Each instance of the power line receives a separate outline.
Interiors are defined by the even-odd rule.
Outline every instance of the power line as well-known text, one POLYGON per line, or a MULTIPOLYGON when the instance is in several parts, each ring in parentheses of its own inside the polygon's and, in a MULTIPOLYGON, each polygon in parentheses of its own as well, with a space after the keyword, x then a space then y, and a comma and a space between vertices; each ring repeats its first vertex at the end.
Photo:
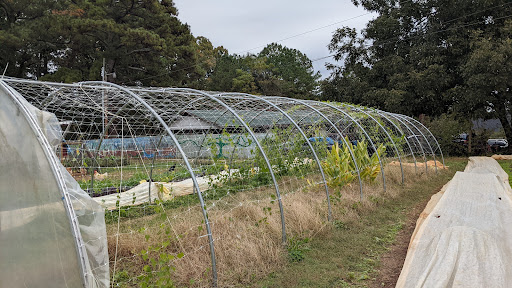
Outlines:
MULTIPOLYGON (((372 46, 382 46, 388 44, 392 44, 401 41, 424 37, 430 35, 439 33, 449 31, 480 24, 485 23, 486 19, 481 21, 479 21, 467 24, 440 30, 419 35, 407 37, 400 39, 399 40, 398 36, 386 39, 380 41, 363 47, 364 48, 368 48, 372 46)), ((499 5, 479 11, 460 17, 452 19, 444 23, 448 23, 470 16, 492 9, 500 7, 511 4, 510 2, 500 5, 499 5)), ((314 62, 328 58, 334 57, 337 54, 335 53, 327 55, 310 61, 314 62)), ((512 18, 512 14, 507 16, 504 16, 492 19, 494 20, 498 20, 512 18)))
MULTIPOLYGON (((373 13, 369 12, 364 14, 363 14, 346 19, 333 23, 320 27, 310 30, 297 34, 275 41, 271 42, 272 43, 278 43, 283 42, 287 40, 302 36, 310 33, 337 25, 352 20, 371 14, 373 13)), ((238 54, 243 54, 250 51, 257 49, 262 48, 267 46, 267 44, 263 45, 261 45, 241 52, 238 54)))
MULTIPOLYGON (((346 22, 371 14, 372 12, 361 14, 356 16, 339 21, 323 26, 313 29, 300 33, 280 39, 275 41, 269 43, 280 43, 290 39, 296 38, 307 34, 321 30, 327 28, 346 22)), ((187 67, 176 70, 169 71, 158 75, 151 76, 143 78, 138 81, 142 81, 163 76, 165 75, 182 71, 199 66, 201 64, 195 64, 187 67)), ((257 49, 262 48, 268 45, 267 43, 266 45, 262 45, 251 48, 235 54, 244 54, 253 50, 257 49)), ((133 82, 127 82, 132 84, 133 82)), ((407 2, 411 2, 411 0, 407 2)))
POLYGON ((333 57, 335 54, 331 54, 329 55, 318 58, 310 60, 312 61, 310 62, 314 62, 329 58, 333 57))
MULTIPOLYGON (((407 40, 411 39, 420 38, 429 35, 458 29, 476 25, 480 24, 485 23, 485 20, 481 21, 480 21, 467 24, 456 27, 449 28, 419 35, 408 37, 401 39, 397 39, 395 42, 407 40)), ((371 45, 373 46, 377 45, 379 46, 394 43, 391 41, 387 41, 389 42, 384 42, 376 44, 371 45)), ((495 20, 499 20, 503 19, 512 18, 512 15, 507 15, 509 16, 504 16, 493 19, 495 20)))
MULTIPOLYGON (((349 18, 329 24, 300 33, 274 41, 269 43, 280 43, 285 41, 291 39, 298 37, 327 28, 352 20, 374 13, 372 12, 368 12, 363 14, 362 14, 349 18)), ((176 70, 166 72, 159 75, 150 76, 139 80, 140 81, 146 80, 154 78, 163 76, 165 75, 182 71, 199 66, 199 63, 187 67, 176 70)), ((234 54, 244 54, 253 50, 257 49, 262 48, 269 44, 265 44, 248 49, 234 54)), ((313 62, 333 56, 327 56, 325 57, 319 58, 311 62, 313 62)), ((402 5, 408 3, 413 2, 413 0, 408 0, 400 4, 402 5)), ((133 82, 127 82, 132 83, 133 82)))
MULTIPOLYGON (((291 39, 298 37, 342 23, 362 17, 373 13, 372 12, 361 14, 356 16, 339 21, 323 26, 300 33, 271 42, 272 43, 279 43, 291 39)), ((420 35, 397 39, 393 42, 387 42, 379 43, 378 45, 383 45, 416 38, 423 37, 427 35, 439 33, 461 28, 476 25, 481 23, 482 21, 473 23, 453 28, 449 28, 445 29, 420 35)), ((149 76, 145 78, 139 79, 139 81, 142 81, 186 70, 199 66, 199 63, 175 70, 168 71, 164 73, 157 75, 149 76)), ((497 8, 511 4, 512 2, 508 2, 503 4, 494 6, 483 10, 478 11, 456 18, 451 19, 445 22, 444 24, 450 23, 457 20, 461 19, 489 10, 497 8)), ((336 55, 336 53, 332 54, 313 59, 311 62, 316 62, 325 59, 330 58, 336 55)), ((238 54, 243 54, 259 48, 265 47, 267 45, 262 45, 242 51, 238 54)), ((392 37, 381 41, 391 41, 397 37, 392 37)), ((493 20, 498 20, 508 18, 508 16, 497 18, 493 20)), ((402 5, 405 3, 411 2, 414 0, 410 0, 400 4, 402 5)), ((370 46, 374 46, 378 44, 373 43, 373 44, 370 46)), ((363 47, 368 49, 369 46, 363 47)), ((127 83, 134 83, 132 81, 127 83)))
MULTIPOLYGON (((287 40, 302 36, 310 33, 337 25, 352 20, 368 15, 375 13, 373 12, 369 12, 362 14, 349 18, 339 21, 323 26, 310 30, 281 39, 276 41, 270 42, 271 43, 278 43, 283 42, 287 40)), ((245 53, 256 49, 265 47, 267 44, 263 45, 262 45, 246 50, 245 50, 237 54, 243 54, 245 53)), ((414 1, 415 0, 409 0, 401 3, 401 5, 410 3, 414 1)))

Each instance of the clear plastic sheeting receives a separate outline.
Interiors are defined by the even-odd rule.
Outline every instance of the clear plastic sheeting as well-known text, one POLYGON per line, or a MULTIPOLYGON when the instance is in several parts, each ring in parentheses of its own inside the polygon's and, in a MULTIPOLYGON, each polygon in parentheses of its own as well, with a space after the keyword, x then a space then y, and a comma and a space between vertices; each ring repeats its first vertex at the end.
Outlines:
POLYGON ((60 142, 61 132, 57 118, 51 113, 40 111, 26 102, 23 98, 9 94, 13 92, 1 85, 0 90, 0 147, 0 228, 0 287, 108 287, 108 257, 106 249, 106 236, 103 210, 82 191, 74 179, 68 174, 63 166, 53 168, 45 148, 55 151, 60 142), (61 186, 55 176, 54 169, 59 169, 65 178, 66 191, 61 191, 61 186), (74 213, 67 212, 62 193, 67 193, 74 209, 74 213), (80 233, 73 232, 70 216, 77 217, 80 233), (76 252, 83 249, 84 245, 87 256, 76 252), (38 127, 36 132, 33 125, 38 127))
POLYGON ((64 175, 67 192, 70 196, 72 205, 78 220, 80 232, 87 253, 86 270, 87 275, 90 280, 89 287, 109 287, 109 262, 107 246, 107 238, 105 226, 104 209, 86 193, 80 187, 76 181, 66 170, 61 164, 60 169, 64 175))
POLYGON ((411 241, 405 263, 396 287, 509 287, 512 282, 512 221, 512 195, 507 175, 494 159, 486 157, 471 157, 464 172, 457 172, 454 177, 438 194, 434 195, 419 219, 411 241))

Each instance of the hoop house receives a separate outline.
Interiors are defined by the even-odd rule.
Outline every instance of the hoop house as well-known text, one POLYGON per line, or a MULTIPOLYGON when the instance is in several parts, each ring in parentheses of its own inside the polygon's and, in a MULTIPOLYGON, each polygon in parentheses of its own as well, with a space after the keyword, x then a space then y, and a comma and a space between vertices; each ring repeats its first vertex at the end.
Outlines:
POLYGON ((14 90, 0 82, 0 148, 0 157, 2 161, 0 167, 0 246, 0 280, 1 286, 10 287, 26 286, 41 287, 108 287, 109 275, 105 227, 103 209, 83 191, 60 163, 55 153, 60 143, 62 135, 58 121, 53 114, 39 110, 30 104, 14 90))
MULTIPOLYGON (((196 286, 231 286, 233 277, 244 283, 265 272, 261 267, 270 266, 268 259, 279 259, 282 247, 299 236, 309 237, 316 229, 337 218, 334 203, 341 203, 349 196, 361 202, 368 193, 385 193, 387 183, 401 183, 410 178, 405 165, 428 160, 442 154, 434 137, 422 124, 410 117, 352 105, 237 93, 220 93, 181 88, 124 87, 104 82, 65 84, 3 78, 1 101, 2 132, 5 137, 0 140, 0 152, 9 154, 1 168, 3 180, 30 175, 24 182, 2 187, 0 212, 2 229, 1 241, 12 241, 17 237, 25 240, 32 251, 43 247, 55 265, 39 265, 31 277, 36 281, 45 271, 41 267, 61 267, 52 272, 58 281, 91 287, 104 287, 109 281, 114 285, 156 285, 160 283, 196 286), (52 230, 40 223, 56 226, 48 216, 36 216, 29 207, 39 209, 57 209, 53 216, 59 224, 52 230), (26 213, 27 221, 10 227, 14 211, 26 213), (36 246, 31 236, 32 225, 45 230, 36 246), (17 185, 24 188, 18 201, 6 196, 9 191, 18 191, 17 185), (44 200, 33 195, 49 191, 56 194, 44 200), (56 234, 67 235, 54 241, 56 234), (22 153, 21 159, 10 156, 22 153)), ((13 273, 9 263, 20 261, 19 269, 34 269, 22 250, 1 251, 2 273, 13 273)), ((424 173, 424 169, 416 169, 414 173, 424 173)))

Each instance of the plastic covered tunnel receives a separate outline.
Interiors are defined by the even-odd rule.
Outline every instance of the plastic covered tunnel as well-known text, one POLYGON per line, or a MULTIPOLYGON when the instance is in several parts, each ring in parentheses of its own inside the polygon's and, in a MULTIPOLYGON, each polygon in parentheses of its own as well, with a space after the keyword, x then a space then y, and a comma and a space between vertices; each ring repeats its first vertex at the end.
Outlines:
POLYGON ((315 209, 308 209, 320 222, 334 220, 333 205, 343 200, 341 190, 361 200, 374 191, 385 191, 392 178, 402 183, 418 174, 434 173, 445 165, 442 152, 435 138, 426 127, 411 117, 353 105, 236 93, 208 92, 182 88, 123 87, 107 82, 88 82, 72 84, 52 83, 6 78, 0 81, 38 109, 55 114, 58 120, 59 141, 55 150, 56 157, 85 192, 104 208, 110 265, 110 282, 155 283, 155 275, 174 275, 167 281, 191 286, 228 285, 233 274, 248 278, 251 267, 238 271, 234 263, 241 257, 257 266, 262 257, 274 257, 277 252, 264 250, 271 242, 288 243, 287 237, 304 228, 299 196, 304 197, 306 204, 316 203, 315 209), (249 238, 258 239, 259 244, 250 244, 249 238), (279 235, 267 239, 260 235, 279 235))

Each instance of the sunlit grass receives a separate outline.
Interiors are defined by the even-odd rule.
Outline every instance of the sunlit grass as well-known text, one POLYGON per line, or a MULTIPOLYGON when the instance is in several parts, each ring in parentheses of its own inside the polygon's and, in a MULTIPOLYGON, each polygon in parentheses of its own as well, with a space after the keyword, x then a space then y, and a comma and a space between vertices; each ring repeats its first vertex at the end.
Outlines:
POLYGON ((512 187, 512 160, 497 160, 498 162, 504 170, 509 176, 509 182, 512 187))

